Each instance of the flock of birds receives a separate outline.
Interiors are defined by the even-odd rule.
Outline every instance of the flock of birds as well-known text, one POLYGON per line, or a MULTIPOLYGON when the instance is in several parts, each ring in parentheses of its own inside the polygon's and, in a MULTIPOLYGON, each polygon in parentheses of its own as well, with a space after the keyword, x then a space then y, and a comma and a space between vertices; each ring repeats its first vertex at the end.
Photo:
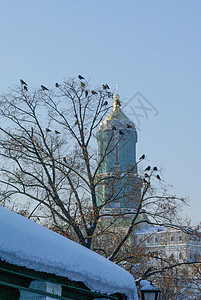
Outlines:
MULTIPOLYGON (((80 81, 81 88, 85 88, 85 83, 82 81, 86 79, 81 75, 78 75, 78 78, 80 81)), ((20 79, 20 82, 24 89, 24 90, 28 91, 28 86, 26 82, 22 79, 20 79)), ((111 88, 107 85, 109 84, 103 84, 102 86, 104 90, 108 90, 111 88)), ((42 85, 41 86, 42 91, 47 91, 49 90, 46 86, 42 85)), ((94 95, 98 94, 95 90, 91 90, 91 94, 94 95)), ((60 86, 58 82, 56 82, 55 85, 56 88, 59 88, 60 86)), ((108 97, 113 97, 113 94, 110 92, 108 92, 108 97)), ((85 96, 87 97, 89 93, 88 90, 85 90, 85 96)), ((106 100, 103 105, 107 105, 108 103, 106 100)))
MULTIPOLYGON (((80 81, 81 88, 85 88, 85 83, 82 81, 86 79, 81 75, 78 75, 78 78, 80 81)), ((24 89, 24 90, 28 91, 28 86, 26 82, 22 79, 20 79, 20 82, 24 89)), ((151 166, 149 166, 143 171, 145 172, 144 176, 146 177, 150 177, 146 172, 151 170, 151 166)), ((109 84, 103 84, 102 86, 104 90, 107 90, 111 88, 107 85, 109 84)), ((41 84, 41 88, 43 91, 47 91, 49 90, 46 86, 42 85, 41 84)), ((91 94, 94 95, 98 94, 97 93, 96 91, 92 90, 91 89, 91 94)), ((138 159, 141 160, 145 159, 145 154, 144 154, 138 159)), ((48 133, 53 131, 52 130, 48 128, 46 128, 46 132, 48 133)), ((119 134, 124 136, 124 132, 121 130, 119 130, 119 134)), ((85 96, 87 97, 89 93, 88 90, 85 90, 85 96)), ((53 132, 58 135, 62 133, 56 130, 53 132)), ((60 85, 56 81, 55 86, 57 89, 60 85)), ((133 127, 132 125, 128 124, 127 123, 127 127, 128 129, 133 127)), ((116 131, 118 129, 114 126, 112 126, 112 130, 116 131)), ((159 180, 161 180, 160 176, 157 173, 156 178, 159 180)), ((108 96, 111 97, 111 96, 113 97, 112 93, 108 92, 108 96)), ((102 104, 106 106, 108 103, 108 101, 106 101, 102 104)), ((158 171, 157 167, 155 167, 154 166, 153 171, 158 171)), ((144 182, 148 183, 145 178, 144 177, 144 182)), ((78 123, 78 121, 76 121, 75 124, 76 126, 78 123)), ((119 105, 121 105, 120 103, 119 101, 119 105)))
MULTIPOLYGON (((145 177, 143 181, 146 183, 148 183, 145 178, 148 177, 149 177, 151 176, 146 173, 146 172, 151 170, 151 166, 147 166, 144 171, 145 172, 144 175, 145 177)), ((144 154, 138 159, 141 160, 145 159, 145 154, 144 154)), ((161 180, 160 175, 157 174, 156 177, 158 180, 161 180)), ((158 171, 158 169, 155 165, 155 167, 153 167, 153 171, 158 171)))

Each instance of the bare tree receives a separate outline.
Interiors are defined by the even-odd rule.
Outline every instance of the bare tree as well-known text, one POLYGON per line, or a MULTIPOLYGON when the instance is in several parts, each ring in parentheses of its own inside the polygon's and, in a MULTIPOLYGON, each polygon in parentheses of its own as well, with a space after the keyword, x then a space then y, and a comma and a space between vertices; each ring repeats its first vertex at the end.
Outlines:
POLYGON ((45 219, 51 228, 89 248, 96 250, 114 262, 121 263, 128 257, 128 247, 132 233, 143 223, 191 230, 183 225, 177 215, 179 205, 186 203, 185 199, 174 196, 169 196, 167 190, 161 183, 157 171, 153 169, 143 174, 141 178, 137 176, 135 171, 142 158, 133 166, 129 166, 124 173, 113 169, 102 177, 100 170, 106 159, 116 148, 123 139, 123 132, 119 134, 118 138, 115 137, 115 130, 107 132, 106 141, 101 157, 97 154, 96 135, 98 127, 111 109, 110 100, 113 96, 107 85, 91 89, 89 82, 83 80, 67 79, 61 84, 56 83, 56 88, 50 90, 41 85, 41 89, 36 90, 22 84, 0 98, 1 132, 0 138, 1 172, 0 178, 1 186, 1 200, 4 205, 9 205, 9 201, 19 203, 30 204, 28 218, 45 219), (128 210, 117 209, 118 207, 108 210, 111 203, 118 203, 121 199, 128 202, 128 210), (108 187, 106 198, 102 202, 100 191, 104 185, 108 187), (130 203, 132 203, 135 198, 135 208, 131 209, 130 203), (158 183, 158 189, 153 189, 154 182, 158 183), (119 191, 115 190, 119 184, 119 191))

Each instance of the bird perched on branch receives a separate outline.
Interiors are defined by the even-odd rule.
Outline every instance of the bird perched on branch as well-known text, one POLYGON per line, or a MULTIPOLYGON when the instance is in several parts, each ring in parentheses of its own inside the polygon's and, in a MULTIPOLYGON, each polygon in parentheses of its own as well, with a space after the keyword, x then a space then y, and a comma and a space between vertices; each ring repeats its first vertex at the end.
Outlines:
POLYGON ((56 81, 55 86, 56 87, 58 88, 60 86, 56 81))
POLYGON ((112 126, 112 130, 117 130, 115 126, 112 126))
POLYGON ((122 135, 124 135, 124 132, 121 130, 119 130, 119 134, 122 135))
POLYGON ((41 89, 44 91, 47 90, 48 92, 49 89, 43 85, 41 85, 41 89))
POLYGON ((158 175, 155 177, 159 180, 161 180, 160 176, 158 175))
POLYGON ((84 80, 85 79, 82 75, 78 75, 78 77, 80 80, 84 80))
POLYGON ((153 171, 157 171, 159 169, 155 166, 153 169, 153 171))
POLYGON ((128 124, 127 123, 127 128, 132 128, 132 125, 128 124))
POLYGON ((107 90, 105 89, 109 89, 111 88, 107 85, 109 84, 104 84, 102 85, 103 89, 107 90))
POLYGON ((149 176, 146 172, 144 175, 145 177, 149 177, 149 176))
POLYGON ((143 181, 144 183, 148 183, 148 182, 144 177, 143 181))
POLYGON ((114 95, 110 92, 107 93, 107 94, 109 98, 112 98, 113 96, 114 95))
POLYGON ((94 96, 95 94, 96 96, 97 92, 93 90, 91 92, 94 96))
POLYGON ((80 82, 81 87, 84 88, 85 86, 86 85, 82 82, 80 82))
POLYGON ((50 132, 52 131, 48 128, 46 128, 46 132, 50 132))
POLYGON ((20 83, 23 85, 27 86, 27 84, 24 80, 20 79, 20 83))
POLYGON ((28 89, 26 85, 24 85, 24 90, 27 91, 28 91, 28 89))
POLYGON ((150 171, 151 167, 152 166, 148 166, 144 171, 150 171))
POLYGON ((106 101, 102 104, 106 106, 107 104, 108 106, 108 101, 106 101))
POLYGON ((59 131, 55 130, 55 134, 61 134, 59 131))
POLYGON ((63 161, 66 163, 67 162, 65 157, 63 157, 63 161))
POLYGON ((88 94, 88 91, 86 89, 85 91, 85 95, 87 98, 88 94))
POLYGON ((145 159, 145 154, 144 154, 139 158, 140 160, 145 159))

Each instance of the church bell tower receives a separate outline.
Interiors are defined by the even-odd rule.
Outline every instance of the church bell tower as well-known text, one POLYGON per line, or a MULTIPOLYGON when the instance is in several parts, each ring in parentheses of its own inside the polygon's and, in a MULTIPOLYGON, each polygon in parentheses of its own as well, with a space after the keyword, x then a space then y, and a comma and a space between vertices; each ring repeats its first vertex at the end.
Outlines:
POLYGON ((116 92, 113 103, 113 111, 100 123, 97 134, 99 161, 100 165, 98 177, 101 183, 98 188, 98 204, 104 206, 104 209, 110 209, 112 208, 124 210, 136 209, 141 189, 140 180, 137 173, 136 154, 137 132, 134 123, 128 119, 128 118, 121 109, 121 104, 116 85, 116 92))

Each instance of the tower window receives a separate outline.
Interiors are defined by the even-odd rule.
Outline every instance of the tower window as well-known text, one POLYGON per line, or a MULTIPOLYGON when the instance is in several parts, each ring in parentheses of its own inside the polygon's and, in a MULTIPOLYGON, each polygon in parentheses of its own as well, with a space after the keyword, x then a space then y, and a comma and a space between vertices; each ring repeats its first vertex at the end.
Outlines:
POLYGON ((119 145, 116 145, 115 150, 115 164, 119 164, 119 145))

